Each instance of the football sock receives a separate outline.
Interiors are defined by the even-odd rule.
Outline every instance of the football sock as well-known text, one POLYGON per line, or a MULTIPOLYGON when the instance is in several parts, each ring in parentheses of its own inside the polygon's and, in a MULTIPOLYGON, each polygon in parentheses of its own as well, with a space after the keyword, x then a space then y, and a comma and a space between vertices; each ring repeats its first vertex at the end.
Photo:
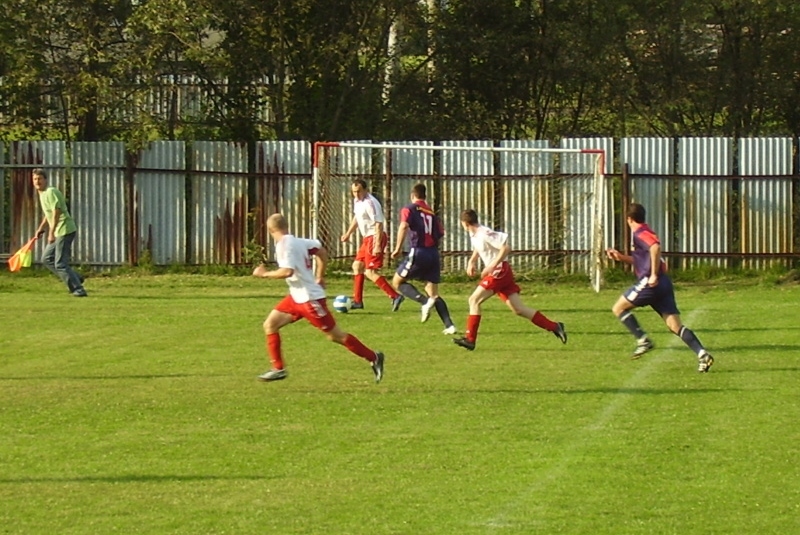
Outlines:
POLYGON ((412 284, 407 282, 403 282, 403 283, 399 285, 399 291, 406 297, 422 305, 427 304, 427 296, 423 296, 419 290, 412 284))
POLYGON ((360 357, 370 362, 374 362, 376 358, 376 355, 374 351, 368 348, 357 338, 351 334, 348 333, 343 344, 348 350, 360 357))
POLYGON ((438 297, 435 302, 435 307, 436 311, 443 323, 445 327, 450 327, 454 325, 450 316, 449 310, 446 303, 442 297, 438 297))
POLYGON ((382 290, 392 299, 397 298, 399 294, 396 292, 388 282, 384 276, 380 276, 375 280, 375 284, 382 290))
POLYGON ((682 326, 678 334, 682 341, 698 355, 705 349, 692 330, 684 326, 682 326))
POLYGON ((363 294, 365 275, 363 274, 356 274, 354 276, 353 297, 353 301, 359 303, 363 303, 363 294))
POLYGON ((624 311, 618 318, 633 335, 639 340, 646 337, 646 333, 642 329, 633 313, 629 311, 624 311))
POLYGON ((270 358, 273 369, 284 369, 284 363, 282 359, 281 348, 281 336, 277 333, 274 333, 266 335, 266 341, 267 351, 270 358))
POLYGON ((475 315, 469 314, 467 320, 466 329, 465 333, 465 337, 468 341, 475 342, 477 338, 478 331, 481 320, 481 315, 475 315))
POLYGON ((556 330, 558 326, 557 324, 549 319, 538 311, 536 311, 531 319, 532 323, 540 328, 551 332, 556 330))

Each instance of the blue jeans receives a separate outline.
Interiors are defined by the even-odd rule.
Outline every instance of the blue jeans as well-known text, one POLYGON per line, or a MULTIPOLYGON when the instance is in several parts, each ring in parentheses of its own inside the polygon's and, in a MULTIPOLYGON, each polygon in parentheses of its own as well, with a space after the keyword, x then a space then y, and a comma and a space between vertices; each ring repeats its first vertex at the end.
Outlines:
POLYGON ((64 282, 71 293, 75 291, 83 288, 79 275, 70 267, 72 244, 76 236, 76 232, 64 236, 56 237, 55 242, 47 244, 44 251, 43 260, 44 265, 64 282))

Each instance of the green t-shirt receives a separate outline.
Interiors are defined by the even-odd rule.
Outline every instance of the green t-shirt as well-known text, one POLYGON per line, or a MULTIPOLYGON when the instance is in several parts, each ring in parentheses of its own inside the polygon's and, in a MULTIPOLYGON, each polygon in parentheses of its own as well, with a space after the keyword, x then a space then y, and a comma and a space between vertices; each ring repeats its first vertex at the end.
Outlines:
POLYGON ((54 230, 54 235, 58 237, 67 235, 77 231, 77 227, 67 208, 64 196, 57 188, 50 186, 43 192, 39 193, 40 204, 50 227, 54 230), (57 207, 60 212, 59 221, 53 222, 54 211, 57 207))

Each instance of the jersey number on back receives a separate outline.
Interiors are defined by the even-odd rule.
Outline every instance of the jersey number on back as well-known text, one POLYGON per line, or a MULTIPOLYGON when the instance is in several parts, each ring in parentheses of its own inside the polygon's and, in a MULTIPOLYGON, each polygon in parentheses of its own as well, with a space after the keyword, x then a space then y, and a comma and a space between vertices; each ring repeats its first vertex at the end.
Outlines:
POLYGON ((424 227, 425 235, 433 235, 433 216, 429 214, 425 214, 421 214, 424 227))

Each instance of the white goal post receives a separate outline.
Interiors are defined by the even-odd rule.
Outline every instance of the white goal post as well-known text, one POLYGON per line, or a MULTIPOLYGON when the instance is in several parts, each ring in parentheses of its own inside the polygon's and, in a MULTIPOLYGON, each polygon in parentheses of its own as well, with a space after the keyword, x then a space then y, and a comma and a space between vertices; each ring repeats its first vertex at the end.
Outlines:
POLYGON ((556 148, 523 145, 539 142, 507 142, 495 147, 490 141, 469 144, 417 142, 404 143, 319 142, 314 145, 313 165, 312 234, 325 246, 334 262, 341 261, 344 269, 351 263, 361 240, 340 241, 352 218, 351 183, 357 179, 365 180, 370 191, 381 201, 386 219, 385 230, 389 235, 391 248, 397 228, 399 209, 409 203, 412 186, 421 182, 427 186, 428 200, 443 222, 446 234, 440 245, 444 272, 463 271, 471 252, 469 238, 460 226, 460 211, 470 208, 477 211, 482 224, 508 233, 512 254, 509 260, 518 276, 549 270, 587 275, 593 288, 599 292, 605 264, 604 241, 613 226, 613 206, 605 173, 605 154, 604 150, 556 148))

